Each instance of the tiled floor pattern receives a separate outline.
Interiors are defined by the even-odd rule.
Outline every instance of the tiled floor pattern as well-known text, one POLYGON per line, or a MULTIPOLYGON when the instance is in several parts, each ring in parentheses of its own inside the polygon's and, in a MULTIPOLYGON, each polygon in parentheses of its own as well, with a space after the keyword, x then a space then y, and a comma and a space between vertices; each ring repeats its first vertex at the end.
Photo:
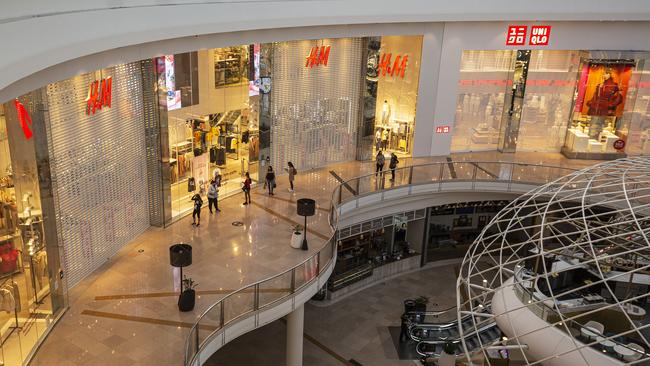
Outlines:
MULTIPOLYGON (((370 173, 374 170, 374 162, 350 162, 331 165, 326 168, 299 172, 295 183, 296 193, 287 192, 288 183, 286 176, 279 177, 275 197, 267 197, 261 187, 252 196, 255 205, 243 206, 241 195, 225 199, 220 204, 222 212, 212 215, 204 208, 201 227, 191 227, 191 218, 185 218, 165 229, 151 228, 124 248, 93 274, 70 291, 70 308, 46 340, 33 360, 32 365, 177 365, 182 358, 187 329, 181 326, 161 325, 105 317, 97 314, 114 314, 121 318, 156 319, 181 323, 193 323, 201 312, 228 292, 284 271, 301 262, 320 249, 331 232, 328 223, 328 211, 332 191, 339 182, 328 172, 333 169, 343 180, 370 173), (181 242, 192 244, 194 251, 194 263, 183 272, 198 283, 199 294, 195 311, 187 313, 178 313, 175 296, 157 296, 178 291, 179 273, 169 265, 168 251, 169 245, 181 242), (295 200, 306 196, 315 199, 320 209, 307 222, 312 233, 309 252, 289 248, 291 224, 302 223, 304 219, 296 214, 295 200), (240 227, 232 226, 233 221, 241 221, 244 225, 240 227)), ((349 326, 365 322, 378 323, 373 311, 382 306, 374 301, 369 306, 367 315, 339 323, 344 314, 331 315, 333 328, 327 328, 322 319, 310 319, 311 309, 307 313, 307 326, 322 326, 325 331, 318 339, 347 340, 340 350, 346 354, 362 352, 365 347, 376 347, 386 341, 387 335, 376 329, 371 341, 353 329, 348 329, 349 333, 337 333, 336 327, 349 326)), ((560 154, 525 154, 472 153, 452 155, 453 160, 513 160, 569 166, 581 166, 590 162, 564 159, 560 154)), ((443 157, 402 159, 400 166, 435 161, 445 161, 443 157)), ((393 301, 382 297, 381 302, 393 301)))
MULTIPOLYGON (((404 299, 425 296, 429 297, 431 304, 429 310, 446 309, 455 305, 455 289, 457 264, 438 266, 434 266, 403 275, 379 284, 350 296, 328 307, 322 307, 306 304, 305 321, 304 364, 310 366, 351 365, 376 366, 415 365, 413 361, 399 359, 388 327, 399 327, 404 299)), ((212 366, 254 364, 274 366, 284 365, 285 355, 286 327, 280 320, 249 333, 228 344, 211 358, 206 365, 212 366)))

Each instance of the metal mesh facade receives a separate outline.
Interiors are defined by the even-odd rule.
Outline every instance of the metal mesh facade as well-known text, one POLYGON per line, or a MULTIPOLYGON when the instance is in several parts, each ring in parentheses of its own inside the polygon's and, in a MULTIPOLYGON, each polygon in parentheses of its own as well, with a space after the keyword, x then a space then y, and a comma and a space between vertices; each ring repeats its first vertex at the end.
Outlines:
POLYGON ((494 341, 487 342, 481 337, 471 345, 467 340, 495 321, 506 336, 497 346, 506 345, 517 351, 522 365, 603 365, 634 364, 646 365, 650 360, 650 318, 647 311, 650 298, 650 174, 650 157, 636 157, 602 163, 571 174, 533 190, 514 201, 501 211, 484 230, 469 250, 463 261, 457 287, 459 319, 465 319, 465 326, 460 328, 468 363, 478 353, 483 353, 491 365, 502 364, 489 359, 488 349, 495 346, 494 341))
POLYGON ((123 246, 145 230, 149 225, 146 155, 143 103, 141 97, 143 92, 140 62, 109 68, 48 85, 46 91, 49 119, 47 128, 53 187, 57 209, 57 222, 60 241, 64 249, 64 267, 70 288, 104 263, 123 246), (112 92, 112 106, 97 110, 95 114, 87 115, 85 102, 90 84, 108 76, 113 77, 112 92))
POLYGON ((271 102, 271 162, 277 169, 286 166, 287 161, 292 161, 298 169, 319 167, 331 163, 352 160, 356 157, 357 132, 360 117, 360 106, 363 77, 363 42, 361 38, 309 40, 277 43, 273 45, 273 56, 271 102), (306 59, 313 47, 330 46, 328 64, 311 67, 305 67, 306 59))

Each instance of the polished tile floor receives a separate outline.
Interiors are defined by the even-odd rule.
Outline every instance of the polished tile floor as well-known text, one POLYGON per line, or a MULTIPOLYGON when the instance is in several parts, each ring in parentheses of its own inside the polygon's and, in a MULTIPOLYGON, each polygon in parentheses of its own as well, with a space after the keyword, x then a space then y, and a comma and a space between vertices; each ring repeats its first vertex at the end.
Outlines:
MULTIPOLYGON (((243 206, 241 194, 219 202, 222 212, 211 215, 204 207, 201 227, 191 227, 191 218, 186 218, 165 229, 152 228, 134 240, 93 274, 70 291, 70 308, 45 341, 33 360, 32 365, 173 365, 182 363, 185 338, 191 325, 207 307, 231 291, 291 268, 321 248, 331 233, 328 223, 328 212, 331 193, 338 183, 330 171, 345 179, 373 172, 374 162, 349 162, 308 171, 300 171, 296 181, 296 193, 287 193, 287 177, 279 177, 275 198, 267 197, 261 187, 252 194, 253 205, 243 206), (192 244, 194 253, 194 263, 183 272, 198 283, 199 295, 195 311, 181 314, 176 308, 179 274, 169 264, 168 248, 172 244, 182 242, 192 244), (316 235, 310 235, 310 251, 290 249, 291 225, 302 222, 302 218, 296 214, 295 200, 302 197, 314 198, 321 208, 308 221, 308 226, 316 235), (236 221, 242 221, 243 226, 231 225, 236 221)), ((511 160, 579 167, 590 162, 564 159, 560 154, 518 154, 475 153, 452 155, 453 160, 511 160)), ((402 159, 400 166, 431 161, 446 161, 444 156, 415 159, 402 159)), ((342 351, 365 353, 364 347, 342 351)), ((319 320, 308 315, 308 323, 319 320)), ((331 337, 336 338, 335 332, 330 331, 331 337)))

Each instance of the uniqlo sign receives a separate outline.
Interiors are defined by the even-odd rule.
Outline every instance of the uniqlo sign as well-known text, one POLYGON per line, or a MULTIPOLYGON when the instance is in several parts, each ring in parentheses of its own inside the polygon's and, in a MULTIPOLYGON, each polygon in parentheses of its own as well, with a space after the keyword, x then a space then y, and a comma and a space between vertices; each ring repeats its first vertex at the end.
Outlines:
POLYGON ((533 25, 531 28, 531 32, 529 41, 529 45, 538 46, 544 45, 548 45, 550 36, 551 26, 544 26, 533 25))
MULTIPOLYGON (((533 46, 545 46, 549 44, 551 26, 541 25, 532 25, 531 30, 530 37, 528 41, 528 45, 533 46)), ((522 46, 526 44, 528 26, 516 25, 509 25, 506 41, 506 46, 522 46)))
POLYGON ((516 46, 525 45, 526 38, 527 32, 527 26, 511 25, 508 28, 508 32, 506 42, 506 46, 516 46))

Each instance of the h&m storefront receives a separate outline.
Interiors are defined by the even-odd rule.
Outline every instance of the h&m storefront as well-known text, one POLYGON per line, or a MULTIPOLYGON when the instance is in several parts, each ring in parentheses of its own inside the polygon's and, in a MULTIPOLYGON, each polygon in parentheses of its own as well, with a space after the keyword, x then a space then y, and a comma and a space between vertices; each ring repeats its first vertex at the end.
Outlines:
POLYGON ((404 156, 412 155, 422 36, 384 36, 293 41, 245 45, 164 56, 154 59, 160 124, 164 223, 170 223, 191 211, 192 205, 190 198, 196 193, 205 194, 210 180, 217 174, 221 175, 220 198, 240 192, 245 173, 249 173, 253 181, 263 180, 269 165, 281 175, 289 162, 302 171, 338 162, 371 159, 379 150, 404 156))
POLYGON ((188 213, 190 194, 205 193, 208 181, 218 169, 223 177, 220 198, 240 192, 242 178, 247 171, 255 181, 272 164, 278 172, 291 160, 301 170, 362 158, 369 159, 378 148, 407 155, 411 152, 422 37, 345 38, 244 45, 164 56, 101 69, 47 85, 0 105, 0 298, 0 363, 10 365, 27 363, 37 347, 68 306, 67 292, 150 226, 165 226, 188 213), (378 145, 374 135, 387 135, 378 145))

